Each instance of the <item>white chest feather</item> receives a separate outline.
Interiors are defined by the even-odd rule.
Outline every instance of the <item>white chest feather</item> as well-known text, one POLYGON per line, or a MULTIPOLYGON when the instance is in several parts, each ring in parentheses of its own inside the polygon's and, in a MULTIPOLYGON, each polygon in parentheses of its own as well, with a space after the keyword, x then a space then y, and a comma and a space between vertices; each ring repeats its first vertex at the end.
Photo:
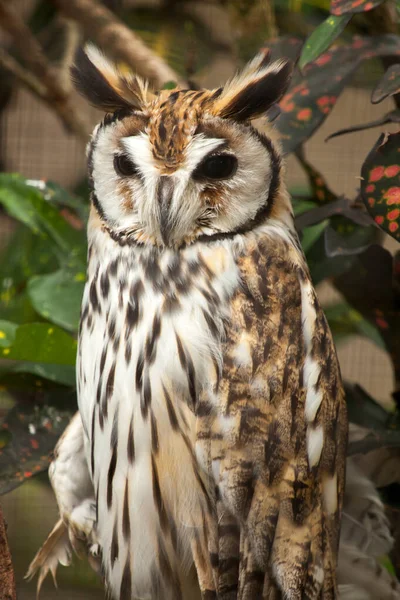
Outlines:
POLYGON ((194 457, 195 418, 192 410, 196 396, 207 387, 212 391, 222 366, 221 346, 225 319, 229 317, 229 300, 238 285, 238 274, 233 255, 227 247, 202 248, 201 252, 195 246, 177 253, 170 251, 155 253, 145 249, 119 246, 101 231, 93 236, 87 284, 83 300, 78 362, 78 383, 79 405, 87 436, 86 452, 98 498, 98 536, 104 551, 103 560, 112 591, 116 596, 131 593, 144 598, 150 597, 155 571, 161 572, 160 555, 175 556, 178 563, 189 559, 189 547, 193 533, 202 523, 205 500, 202 481, 194 457))

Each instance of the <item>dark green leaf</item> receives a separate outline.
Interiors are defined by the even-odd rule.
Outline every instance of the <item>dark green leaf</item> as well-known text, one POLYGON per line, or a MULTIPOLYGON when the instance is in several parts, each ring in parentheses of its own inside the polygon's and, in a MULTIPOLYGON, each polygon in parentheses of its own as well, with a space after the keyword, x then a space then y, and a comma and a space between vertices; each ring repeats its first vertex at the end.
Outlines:
POLYGON ((362 387, 357 384, 351 384, 346 382, 344 386, 346 394, 346 399, 349 421, 363 427, 370 429, 382 431, 386 431, 389 422, 390 416, 388 412, 365 391, 362 387))
POLYGON ((331 0, 331 5, 330 10, 333 15, 338 15, 351 14, 369 11, 376 7, 380 5, 384 0, 331 0))
POLYGON ((306 41, 302 50, 299 62, 299 68, 302 70, 304 66, 317 58, 325 51, 342 32, 351 18, 351 15, 334 16, 330 15, 323 23, 316 28, 306 41))
POLYGON ((396 109, 382 116, 375 120, 369 122, 356 125, 346 128, 339 130, 329 135, 324 141, 328 141, 336 137, 350 133, 367 130, 373 128, 386 124, 391 123, 400 123, 400 110, 396 109))
POLYGON ((361 173, 362 177, 361 190, 363 200, 367 209, 378 226, 398 241, 400 241, 400 133, 394 134, 382 134, 364 162, 361 173))
MULTIPOLYGON (((75 387, 76 381, 75 365, 67 365, 53 364, 38 362, 32 362, 18 361, 18 362, 3 369, 3 372, 9 374, 20 374, 25 373, 35 375, 36 379, 39 378, 62 385, 71 387, 75 387)), ((0 373, 1 381, 7 385, 7 381, 0 373)))
POLYGON ((359 254, 365 251, 370 244, 377 240, 377 229, 373 226, 361 226, 342 216, 333 216, 328 227, 325 229, 324 236, 326 256, 333 257, 341 255, 348 255, 359 254))
POLYGON ((311 209, 307 211, 295 212, 295 224, 297 229, 301 230, 306 227, 316 224, 327 218, 333 219, 332 224, 346 222, 347 229, 352 232, 351 224, 356 224, 366 226, 371 224, 372 220, 365 209, 364 205, 360 202, 352 201, 344 197, 342 197, 321 206, 316 207, 311 203, 311 209), (342 219, 346 216, 346 220, 342 219))
POLYGON ((374 450, 385 448, 395 448, 400 449, 400 431, 395 431, 387 430, 385 431, 376 431, 369 433, 366 437, 361 440, 350 442, 348 448, 347 456, 353 456, 357 454, 366 454, 374 450))
POLYGON ((385 345, 378 329, 367 320, 357 311, 344 301, 337 304, 324 307, 324 312, 327 318, 336 343, 341 341, 351 335, 361 335, 371 340, 379 347, 385 349, 385 345))
POLYGON ((322 235, 311 248, 307 254, 307 261, 311 271, 312 279, 315 285, 323 281, 348 271, 353 265, 356 259, 356 255, 341 255, 329 258, 326 254, 324 236, 322 235))
POLYGON ((30 406, 24 407, 18 405, 10 411, 0 427, 0 432, 7 437, 6 443, 0 449, 0 495, 10 491, 34 475, 48 468, 50 456, 59 437, 68 423, 72 412, 59 411, 49 406, 35 407, 30 406))
POLYGON ((37 312, 45 318, 70 331, 77 331, 79 324, 80 305, 85 283, 85 272, 66 269, 62 269, 52 274, 34 277, 28 282, 28 293, 33 306, 37 312))
POLYGON ((377 85, 372 93, 371 100, 372 103, 378 103, 388 97, 396 94, 400 92, 400 64, 394 64, 389 67, 382 78, 377 85))

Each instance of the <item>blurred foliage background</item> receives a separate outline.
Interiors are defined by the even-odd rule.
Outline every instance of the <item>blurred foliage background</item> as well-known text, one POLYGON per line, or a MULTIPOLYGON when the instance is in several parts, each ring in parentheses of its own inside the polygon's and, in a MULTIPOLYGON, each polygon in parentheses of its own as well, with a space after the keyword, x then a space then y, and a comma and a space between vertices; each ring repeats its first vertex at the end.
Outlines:
MULTIPOLYGON (((21 579, 31 558, 54 523, 57 512, 46 471, 53 446, 76 407, 74 366, 80 301, 85 280, 86 243, 85 230, 89 201, 84 152, 89 133, 101 115, 77 97, 69 82, 69 68, 78 46, 91 39, 124 68, 138 70, 159 85, 185 82, 194 87, 219 85, 262 47, 270 46, 273 57, 289 56, 298 63, 291 87, 280 103, 280 113, 275 120, 287 158, 287 176, 303 247, 338 347, 352 425, 349 450, 352 460, 379 490, 394 530, 394 538, 377 553, 362 552, 374 561, 383 555, 389 573, 400 575, 400 432, 400 213, 400 63, 399 4, 391 0, 199 0, 13 0, 0 0, 0 208, 0 487, 20 599, 34 598, 34 586, 21 579), (157 56, 154 68, 148 65, 157 56)), ((48 581, 42 598, 102 598, 101 585, 82 562, 76 561, 76 568, 62 571, 58 593, 48 581)), ((349 505, 348 514, 367 530, 372 524, 360 521, 360 509, 349 505)), ((263 118, 256 125, 263 128, 263 118)))

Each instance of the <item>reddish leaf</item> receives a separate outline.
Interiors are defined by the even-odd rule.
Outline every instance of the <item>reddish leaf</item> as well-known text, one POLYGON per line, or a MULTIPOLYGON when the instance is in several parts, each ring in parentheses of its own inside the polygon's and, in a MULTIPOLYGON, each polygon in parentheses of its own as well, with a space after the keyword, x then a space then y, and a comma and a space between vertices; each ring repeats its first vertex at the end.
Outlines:
POLYGON ((389 251, 378 245, 371 245, 364 253, 357 255, 351 269, 345 273, 335 277, 334 282, 335 286, 348 302, 352 306, 366 318, 377 327, 393 362, 396 380, 400 381, 400 305, 395 287, 393 283, 393 276, 395 265, 389 251))
POLYGON ((266 46, 271 52, 270 58, 271 62, 282 58, 283 57, 288 58, 295 62, 297 61, 300 55, 304 40, 298 37, 286 35, 268 40, 266 46))
POLYGON ((362 177, 361 190, 362 197, 366 207, 377 225, 400 242, 400 132, 395 134, 382 134, 364 162, 361 172, 362 177))
POLYGON ((384 75, 378 83, 371 95, 371 102, 375 104, 380 102, 384 99, 400 92, 400 64, 395 64, 390 66, 387 70, 384 75))
POLYGON ((337 195, 332 192, 328 186, 326 181, 320 172, 316 170, 314 166, 306 159, 304 151, 301 146, 296 152, 296 156, 308 177, 313 199, 319 204, 324 204, 332 202, 337 199, 337 195))
POLYGON ((357 13, 369 11, 379 5, 385 0, 331 0, 330 13, 337 16, 349 13, 357 13))
POLYGON ((0 427, 0 495, 10 491, 21 484, 27 479, 46 469, 49 463, 50 457, 58 438, 68 423, 71 413, 59 411, 55 408, 46 406, 38 407, 16 405, 8 414, 0 427))
POLYGON ((330 113, 348 80, 363 60, 377 56, 394 55, 400 55, 400 36, 388 35, 365 38, 355 36, 350 44, 335 46, 304 67, 302 76, 298 71, 295 76, 291 87, 280 103, 282 112, 277 121, 277 126, 281 134, 284 152, 292 152, 312 135, 315 130, 319 127, 330 113))

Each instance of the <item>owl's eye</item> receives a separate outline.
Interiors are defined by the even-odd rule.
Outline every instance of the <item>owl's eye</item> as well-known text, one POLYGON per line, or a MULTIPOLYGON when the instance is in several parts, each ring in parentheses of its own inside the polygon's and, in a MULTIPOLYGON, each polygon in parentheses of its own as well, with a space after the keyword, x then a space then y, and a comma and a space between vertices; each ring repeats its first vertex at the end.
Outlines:
POLYGON ((237 170, 238 162, 236 157, 230 154, 220 154, 207 157, 195 170, 192 177, 197 180, 202 180, 206 179, 211 180, 222 180, 227 179, 233 176, 237 170))
POLYGON ((137 166, 132 161, 129 157, 123 154, 118 154, 114 156, 114 168, 117 174, 126 177, 137 175, 139 174, 137 166))

